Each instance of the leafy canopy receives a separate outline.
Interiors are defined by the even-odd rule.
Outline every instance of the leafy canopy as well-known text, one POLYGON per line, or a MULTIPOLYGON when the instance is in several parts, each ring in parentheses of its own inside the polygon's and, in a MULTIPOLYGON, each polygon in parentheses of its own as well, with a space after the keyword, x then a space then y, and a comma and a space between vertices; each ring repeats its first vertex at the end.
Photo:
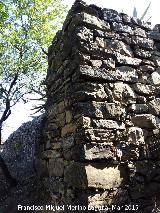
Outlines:
MULTIPOLYGON (((0 130, 2 126, 2 119, 5 109, 10 108, 20 100, 25 100, 25 94, 29 93, 38 92, 42 95, 44 94, 44 87, 40 86, 43 80, 47 69, 47 50, 56 32, 60 27, 66 14, 67 9, 61 0, 1 0, 0 3, 0 130)), ((6 118, 7 120, 7 113, 6 118)))

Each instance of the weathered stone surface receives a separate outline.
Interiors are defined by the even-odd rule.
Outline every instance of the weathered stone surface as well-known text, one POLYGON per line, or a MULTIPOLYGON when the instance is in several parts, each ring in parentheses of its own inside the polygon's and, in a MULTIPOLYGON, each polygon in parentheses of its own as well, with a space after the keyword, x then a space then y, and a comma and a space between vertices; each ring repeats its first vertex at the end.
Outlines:
POLYGON ((53 158, 57 158, 61 157, 61 153, 55 150, 46 150, 41 154, 43 155, 42 158, 46 159, 53 158))
POLYGON ((105 81, 111 81, 111 82, 116 80, 116 76, 113 76, 115 75, 111 73, 110 70, 106 70, 105 68, 98 68, 100 69, 96 68, 94 70, 94 68, 87 66, 84 67, 84 66, 80 68, 80 72, 83 77, 89 79, 93 79, 104 82, 105 81))
POLYGON ((116 132, 110 129, 97 129, 93 128, 95 129, 89 129, 85 130, 85 134, 88 140, 91 141, 99 143, 108 142, 110 142, 118 140, 122 140, 123 136, 124 138, 123 131, 122 132, 116 131, 116 132))
POLYGON ((113 26, 113 30, 115 30, 117 32, 123 32, 128 33, 132 35, 133 33, 132 28, 130 26, 126 25, 124 25, 120 23, 113 22, 112 24, 113 26))
POLYGON ((160 70, 159 70, 157 71, 156 71, 152 73, 150 78, 151 84, 155 85, 156 86, 160 86, 160 70))
POLYGON ((69 124, 67 124, 62 128, 61 133, 62 138, 63 137, 68 134, 73 133, 75 132, 76 128, 75 124, 71 123, 69 124))
POLYGON ((49 162, 48 166, 49 176, 62 177, 64 172, 64 162, 63 158, 52 158, 54 159, 50 159, 49 162))
POLYGON ((76 14, 74 18, 74 19, 70 25, 72 26, 73 24, 73 26, 78 25, 84 23, 82 24, 86 25, 92 29, 98 29, 107 31, 110 30, 110 26, 107 22, 103 22, 105 21, 99 19, 98 17, 92 16, 89 14, 85 13, 81 12, 83 13, 76 14))
POLYGON ((104 82, 113 82, 117 80, 123 81, 126 82, 137 82, 138 80, 138 76, 136 72, 133 68, 125 66, 115 68, 117 69, 115 70, 111 70, 103 68, 94 68, 87 66, 86 66, 80 69, 81 76, 82 75, 84 78, 89 79, 93 79, 104 82))
POLYGON ((139 67, 140 71, 146 73, 144 74, 149 73, 150 73, 154 72, 155 68, 155 67, 148 65, 144 65, 139 67))
POLYGON ((135 27, 134 30, 134 35, 141 37, 146 38, 146 31, 144 29, 137 27, 135 27))
POLYGON ((140 47, 145 49, 152 50, 153 48, 154 43, 152 39, 149 39, 141 38, 137 36, 133 36, 132 39, 132 43, 135 45, 141 46, 140 47))
POLYGON ((114 103, 101 102, 97 102, 94 101, 90 102, 79 102, 78 104, 74 105, 75 107, 76 112, 82 113, 84 116, 88 116, 92 118, 100 118, 109 119, 111 118, 116 120, 120 120, 120 119, 124 112, 125 114, 125 109, 120 106, 122 105, 114 103))
POLYGON ((151 52, 149 51, 147 51, 138 47, 135 47, 134 49, 134 53, 137 58, 142 58, 147 59, 151 57, 151 52))
POLYGON ((145 104, 132 104, 127 107, 127 111, 130 112, 137 114, 139 114, 148 113, 149 109, 147 105, 145 104))
POLYGON ((153 55, 152 54, 151 59, 156 67, 160 67, 160 57, 158 56, 153 55))
POLYGON ((125 82, 137 82, 138 80, 138 75, 135 69, 132 68, 128 66, 119 66, 121 67, 116 67, 116 71, 115 71, 118 77, 119 77, 118 79, 125 82))
POLYGON ((140 115, 136 115, 131 118, 133 119, 131 119, 134 124, 135 125, 141 128, 143 128, 154 129, 159 128, 160 123, 160 119, 159 119, 156 117, 150 114, 144 114, 140 115))
POLYGON ((105 21, 112 22, 112 21, 121 22, 122 20, 121 16, 118 14, 118 12, 112 9, 108 9, 104 8, 102 11, 102 17, 105 21))
POLYGON ((137 94, 146 96, 153 95, 155 91, 155 87, 154 87, 150 85, 140 84, 142 83, 137 83, 132 86, 134 90, 137 94))
POLYGON ((111 41, 113 40, 108 39, 104 40, 106 41, 106 45, 104 47, 111 52, 118 52, 123 55, 130 57, 133 57, 133 53, 129 45, 128 45, 121 41, 117 40, 111 41))
POLYGON ((102 163, 101 165, 96 164, 92 164, 85 167, 86 171, 86 173, 88 180, 88 186, 91 187, 98 188, 109 189, 113 189, 119 187, 121 184, 123 179, 121 175, 120 171, 118 167, 113 168, 109 167, 109 168, 102 167, 102 163))
POLYGON ((36 172, 40 177, 44 177, 48 176, 48 172, 47 161, 46 160, 36 159, 34 163, 35 165, 36 172))
POLYGON ((86 165, 81 163, 73 163, 67 167, 65 175, 65 182, 70 186, 72 186, 78 188, 87 188, 87 186, 90 187, 98 188, 111 189, 119 187, 123 179, 120 174, 120 169, 119 171, 118 167, 113 168, 107 167, 107 165, 98 164, 94 163, 90 165, 86 165))
POLYGON ((114 152, 112 148, 111 144, 107 144, 101 143, 103 144, 86 144, 84 148, 85 157, 83 157, 87 160, 102 159, 113 159, 114 157, 114 152))
POLYGON ((125 102, 125 104, 132 103, 136 103, 136 96, 134 92, 130 86, 129 85, 122 82, 118 83, 116 83, 114 84, 112 93, 115 100, 116 101, 118 101, 124 104, 125 102))
POLYGON ((94 5, 87 6, 84 2, 77 0, 69 13, 62 31, 57 34, 49 51, 49 68, 46 82, 47 86, 47 102, 45 106, 47 112, 47 116, 41 148, 42 152, 40 156, 47 162, 48 176, 43 179, 55 205, 70 204, 74 206, 78 204, 86 205, 115 205, 138 204, 140 212, 153 212, 155 204, 154 200, 158 200, 159 180, 159 168, 160 135, 159 94, 160 90, 159 79, 160 55, 160 45, 156 34, 160 32, 160 26, 153 30, 157 33, 152 33, 150 27, 139 19, 131 18, 125 14, 107 9, 102 9, 94 5), (143 171, 143 167, 151 164, 148 169, 143 171), (141 169, 138 162, 142 162, 141 169))
POLYGON ((67 110, 65 113, 66 121, 66 123, 70 123, 72 120, 73 116, 71 111, 67 110))
POLYGON ((112 58, 108 58, 108 59, 102 61, 102 67, 106 68, 107 69, 114 69, 115 67, 115 62, 112 58))
POLYGON ((159 117, 160 115, 160 98, 157 98, 153 100, 148 103, 148 105, 150 112, 154 115, 159 117))
POLYGON ((93 127, 99 128, 110 129, 123 129, 121 130, 125 129, 125 127, 124 123, 118 122, 111 120, 106 120, 102 119, 104 120, 101 119, 97 120, 93 119, 92 123, 93 121, 93 127))
POLYGON ((140 65, 141 61, 141 59, 135 58, 130 57, 119 54, 121 53, 116 53, 116 55, 117 59, 116 57, 117 62, 123 65, 132 65, 136 66, 140 65))
POLYGON ((31 121, 28 122, 23 124, 18 130, 12 133, 5 143, 3 148, 3 152, 1 152, 1 156, 2 156, 11 174, 14 178, 20 182, 21 182, 30 178, 29 177, 33 176, 34 172, 34 160, 36 153, 41 150, 39 150, 39 144, 42 138, 42 131, 43 119, 45 118, 45 114, 37 117, 31 121))
POLYGON ((138 127, 131 127, 127 129, 127 140, 128 142, 136 145, 143 144, 145 143, 144 133, 142 129, 138 127))

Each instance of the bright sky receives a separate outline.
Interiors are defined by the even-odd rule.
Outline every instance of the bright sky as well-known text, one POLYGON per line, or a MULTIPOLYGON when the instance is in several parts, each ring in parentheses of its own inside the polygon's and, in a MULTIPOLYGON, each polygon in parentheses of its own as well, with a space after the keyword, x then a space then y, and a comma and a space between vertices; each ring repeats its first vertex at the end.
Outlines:
MULTIPOLYGON (((133 14, 133 10, 134 6, 136 7, 139 18, 141 16, 148 5, 150 1, 151 1, 151 6, 147 14, 147 18, 152 17, 150 20, 151 21, 153 26, 160 23, 160 15, 159 8, 160 4, 158 0, 85 0, 86 4, 96 4, 96 5, 104 8, 108 8, 117 10, 119 12, 124 12, 131 16, 133 14)), ((9 117, 3 130, 3 138, 4 140, 23 123, 28 121, 32 119, 32 118, 28 116, 33 112, 28 109, 31 108, 31 104, 26 104, 18 103, 12 110, 13 113, 9 117)), ((64 0, 65 3, 69 5, 70 8, 73 3, 74 3, 74 0, 64 0)))
MULTIPOLYGON (((158 24, 160 23, 160 15, 159 8, 160 4, 159 0, 86 0, 84 1, 88 4, 96 4, 96 5, 101 7, 104 8, 114 9, 118 11, 118 12, 122 12, 122 10, 129 15, 132 15, 134 6, 136 7, 138 14, 138 15, 140 18, 142 14, 149 4, 151 1, 151 5, 147 15, 148 19, 151 15, 153 17, 150 19, 153 25, 158 24)), ((74 2, 74 0, 64 0, 65 3, 71 6, 74 2)))

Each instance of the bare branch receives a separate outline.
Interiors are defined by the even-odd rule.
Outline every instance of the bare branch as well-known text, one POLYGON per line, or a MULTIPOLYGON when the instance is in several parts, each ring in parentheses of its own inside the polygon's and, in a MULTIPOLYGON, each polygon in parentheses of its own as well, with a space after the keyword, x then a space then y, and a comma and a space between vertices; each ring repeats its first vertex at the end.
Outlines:
POLYGON ((45 51, 43 47, 41 47, 42 52, 46 55, 48 56, 48 52, 45 51))

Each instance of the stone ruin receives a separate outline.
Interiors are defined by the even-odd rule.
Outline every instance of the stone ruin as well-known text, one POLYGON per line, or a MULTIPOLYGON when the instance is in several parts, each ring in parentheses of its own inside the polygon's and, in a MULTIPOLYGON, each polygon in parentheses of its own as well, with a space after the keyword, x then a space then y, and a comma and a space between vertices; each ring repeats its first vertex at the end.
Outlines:
MULTIPOLYGON (((46 81, 47 88, 46 121, 44 129, 44 138, 41 147, 42 152, 39 160, 44 167, 39 170, 57 205, 63 204, 99 206, 116 204, 121 206, 130 205, 131 211, 138 205, 139 212, 151 212, 155 207, 160 205, 160 161, 159 157, 160 133, 160 40, 159 24, 152 31, 149 25, 123 14, 110 9, 102 9, 94 5, 87 6, 83 1, 76 1, 67 17, 62 30, 58 32, 49 49, 49 66, 46 81)), ((126 211, 123 207, 120 212, 126 211)))
POLYGON ((64 23, 62 30, 58 32, 49 48, 48 69, 46 80, 47 90, 46 117, 43 123, 43 136, 39 144, 39 151, 36 155, 35 164, 36 175, 40 178, 50 195, 53 205, 65 205, 64 213, 73 211, 78 212, 96 212, 97 207, 111 208, 98 212, 127 212, 125 211, 144 213, 159 212, 160 204, 160 81, 160 25, 156 25, 153 31, 150 25, 137 19, 131 18, 127 15, 110 9, 103 9, 93 5, 87 5, 79 0, 72 7, 64 23))

